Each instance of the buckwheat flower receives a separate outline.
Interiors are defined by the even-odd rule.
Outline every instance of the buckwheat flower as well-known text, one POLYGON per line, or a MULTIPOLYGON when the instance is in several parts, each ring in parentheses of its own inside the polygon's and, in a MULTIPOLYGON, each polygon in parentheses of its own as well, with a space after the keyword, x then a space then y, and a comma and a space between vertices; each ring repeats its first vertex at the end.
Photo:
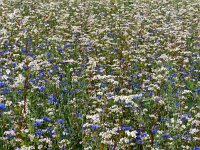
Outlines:
POLYGON ((11 69, 6 69, 6 73, 9 75, 11 71, 9 70, 11 69))
POLYGON ((11 86, 16 87, 23 85, 25 78, 22 74, 19 74, 15 79, 15 81, 13 85, 11 86))
POLYGON ((200 126, 200 121, 198 120, 192 120, 192 125, 196 126, 200 126))
POLYGON ((126 134, 131 137, 136 138, 137 137, 137 133, 139 132, 135 131, 125 131, 126 134))
POLYGON ((68 130, 64 130, 62 133, 62 135, 66 136, 70 134, 66 131, 68 130))
POLYGON ((168 58, 169 57, 165 54, 162 54, 160 57, 160 59, 162 59, 166 61, 168 58))
POLYGON ((149 115, 150 119, 151 118, 157 119, 158 117, 153 114, 149 115))
POLYGON ((184 94, 188 94, 193 92, 189 90, 185 90, 181 93, 184 94))
MULTIPOLYGON (((2 79, 7 80, 9 79, 9 76, 5 75, 4 76, 3 74, 2 79)), ((1 85, 0 84, 0 86, 1 86, 1 85)))
POLYGON ((4 134, 7 138, 10 138, 15 136, 16 135, 16 131, 14 130, 7 130, 9 131, 5 131, 4 134))
POLYGON ((54 114, 54 112, 48 112, 49 117, 50 116, 53 116, 54 114))
POLYGON ((123 143, 130 143, 130 139, 126 138, 121 138, 119 142, 122 144, 123 143))
POLYGON ((39 144, 41 145, 38 145, 38 148, 39 150, 43 148, 43 145, 39 144))
POLYGON ((195 117, 200 118, 200 113, 197 113, 195 116, 195 117))
POLYGON ((191 134, 195 134, 199 132, 199 129, 193 128, 195 129, 190 129, 189 133, 191 134))
POLYGON ((31 141, 35 138, 35 135, 33 134, 28 134, 28 138, 29 137, 31 141))
POLYGON ((99 114, 96 114, 92 115, 87 115, 86 117, 87 119, 91 119, 93 122, 94 123, 100 123, 100 115, 99 114))
POLYGON ((32 146, 24 146, 24 145, 19 149, 22 150, 33 150, 35 148, 32 146))
POLYGON ((53 144, 52 143, 52 141, 48 138, 42 138, 44 139, 39 139, 40 142, 44 142, 48 144, 49 145, 53 144))
POLYGON ((4 5, 3 0, 0 0, 0 5, 3 5, 3 3, 4 5))

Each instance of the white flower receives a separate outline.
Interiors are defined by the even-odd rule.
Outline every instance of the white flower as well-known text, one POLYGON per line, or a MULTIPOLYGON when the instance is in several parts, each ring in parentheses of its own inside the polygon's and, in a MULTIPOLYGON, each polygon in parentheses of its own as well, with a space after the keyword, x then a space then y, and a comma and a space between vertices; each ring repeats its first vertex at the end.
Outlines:
POLYGON ((182 125, 181 128, 185 129, 187 127, 184 125, 182 125))
POLYGON ((4 5, 3 0, 0 0, 0 5, 3 5, 3 3, 4 5))
POLYGON ((193 93, 189 90, 185 90, 181 93, 184 94, 186 94, 193 93))
POLYGON ((188 133, 193 134, 198 133, 200 131, 198 129, 194 128, 195 129, 190 129, 190 132, 188 133))
POLYGON ((13 85, 12 86, 12 87, 16 87, 21 86, 24 84, 25 77, 21 74, 19 74, 15 79, 15 81, 13 85))
POLYGON ((126 134, 131 137, 136 138, 137 137, 136 133, 137 135, 137 131, 130 131, 132 132, 128 131, 125 131, 126 134))
POLYGON ((160 59, 167 60, 168 58, 168 56, 166 54, 162 54, 160 57, 160 59))
POLYGON ((35 138, 35 135, 33 134, 28 134, 28 138, 29 137, 31 141, 35 138))
POLYGON ((11 106, 12 105, 12 101, 6 101, 6 106, 11 106))
POLYGON ((127 138, 121 138, 120 141, 121 145, 123 143, 129 143, 131 141, 127 138))
POLYGON ((4 75, 0 78, 7 80, 9 77, 6 75, 4 75))
POLYGON ((194 116, 197 118, 200 118, 200 113, 198 113, 194 116))
POLYGON ((91 119, 93 122, 94 123, 100 123, 100 115, 99 114, 96 114, 92 115, 87 115, 86 117, 87 119, 91 119))
POLYGON ((42 149, 43 147, 43 145, 38 145, 38 149, 42 149))

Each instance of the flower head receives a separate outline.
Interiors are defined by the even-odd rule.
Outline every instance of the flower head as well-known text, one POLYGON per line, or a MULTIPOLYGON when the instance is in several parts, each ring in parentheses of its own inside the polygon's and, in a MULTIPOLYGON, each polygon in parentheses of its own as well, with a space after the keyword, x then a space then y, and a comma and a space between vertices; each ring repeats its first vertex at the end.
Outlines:
POLYGON ((1 110, 5 111, 6 109, 6 108, 5 104, 1 103, 0 106, 0 110, 1 110))

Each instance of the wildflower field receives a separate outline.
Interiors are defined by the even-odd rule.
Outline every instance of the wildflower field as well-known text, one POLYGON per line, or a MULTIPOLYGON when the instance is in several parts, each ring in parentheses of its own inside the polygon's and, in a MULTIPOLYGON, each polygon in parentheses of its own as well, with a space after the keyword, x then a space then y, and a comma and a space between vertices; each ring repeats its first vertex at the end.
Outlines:
POLYGON ((200 150, 200 0, 0 0, 0 150, 200 150))

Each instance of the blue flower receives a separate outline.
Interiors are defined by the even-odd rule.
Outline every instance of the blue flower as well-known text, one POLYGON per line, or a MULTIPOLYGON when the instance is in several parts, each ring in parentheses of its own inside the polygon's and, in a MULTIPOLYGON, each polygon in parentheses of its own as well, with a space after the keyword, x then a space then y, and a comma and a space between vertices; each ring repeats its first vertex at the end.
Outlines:
POLYGON ((87 65, 85 64, 81 64, 81 67, 85 67, 87 65))
POLYGON ((34 126, 36 126, 36 127, 41 125, 43 121, 35 121, 34 126))
POLYGON ((22 90, 20 89, 18 89, 18 94, 22 93, 22 90))
POLYGON ((13 138, 15 137, 11 134, 8 134, 4 137, 9 138, 13 138))
POLYGON ((52 119, 48 117, 44 117, 43 119, 42 117, 43 121, 50 121, 52 119))
MULTIPOLYGON (((152 91, 148 93, 149 96, 153 96, 154 94, 152 91)), ((147 88, 147 90, 148 90, 148 89, 147 88)))
POLYGON ((197 93, 200 93, 200 87, 199 89, 195 89, 196 94, 197 93))
POLYGON ((58 48, 57 52, 58 51, 59 52, 63 52, 64 49, 62 48, 58 48))
POLYGON ((200 147, 194 147, 194 149, 192 150, 200 150, 200 147))
POLYGON ((45 74, 42 70, 39 75, 40 75, 40 79, 41 78, 45 77, 45 74))
POLYGON ((163 134, 162 137, 163 138, 165 139, 170 138, 170 135, 168 134, 163 134))
POLYGON ((137 142, 139 145, 143 143, 142 142, 141 140, 137 140, 137 142))
POLYGON ((0 94, 4 95, 9 93, 10 91, 11 90, 7 87, 3 88, 0 92, 0 94))
POLYGON ((94 129, 98 129, 99 127, 99 125, 95 124, 90 126, 92 127, 90 128, 94 129))
POLYGON ((181 103, 180 102, 176 102, 176 108, 179 108, 181 103))
POLYGON ((142 140, 138 139, 137 142, 137 144, 140 144, 138 145, 142 144, 142 140))
POLYGON ((93 44, 93 42, 91 40, 88 44, 88 46, 92 46, 93 44))
POLYGON ((39 86, 39 91, 44 91, 45 87, 46 86, 39 86))
POLYGON ((25 52, 26 50, 25 46, 24 48, 23 46, 21 49, 22 52, 25 52))
POLYGON ((155 135, 158 131, 159 130, 153 129, 152 128, 152 133, 155 133, 155 135))
POLYGON ((103 97, 101 95, 97 95, 97 98, 100 99, 103 97))
POLYGON ((25 70, 25 71, 29 69, 30 68, 26 65, 23 65, 23 70, 25 70))
POLYGON ((54 65, 53 68, 57 70, 58 69, 60 68, 56 65, 54 65))
POLYGON ((70 47, 72 45, 69 43, 65 43, 65 47, 70 47))
POLYGON ((35 133, 35 134, 40 136, 43 135, 44 132, 40 129, 38 129, 35 133))
POLYGON ((141 134, 141 137, 144 137, 149 135, 145 132, 141 134))
POLYGON ((115 89, 116 92, 120 92, 121 89, 118 85, 115 89))
POLYGON ((58 99, 52 95, 48 97, 48 101, 51 103, 58 103, 58 99))
POLYGON ((188 118, 185 117, 181 118, 182 123, 183 122, 186 122, 188 120, 186 119, 188 118))
POLYGON ((16 62, 13 62, 13 67, 16 67, 17 66, 16 62))
POLYGON ((124 62, 125 60, 126 59, 122 58, 121 57, 120 62, 124 62))
POLYGON ((5 104, 1 103, 0 105, 0 109, 4 111, 6 110, 6 108, 5 104))
POLYGON ((168 88, 165 86, 164 85, 163 90, 166 90, 168 88))
POLYGON ((76 113, 76 117, 81 118, 82 116, 82 114, 80 113, 76 113))
POLYGON ((0 81, 0 87, 4 86, 5 84, 5 82, 4 81, 0 81))
POLYGON ((59 122, 57 123, 63 124, 63 119, 60 119, 56 121, 59 122))
POLYGON ((124 126, 123 125, 122 130, 127 131, 127 130, 131 130, 131 126, 124 126))

